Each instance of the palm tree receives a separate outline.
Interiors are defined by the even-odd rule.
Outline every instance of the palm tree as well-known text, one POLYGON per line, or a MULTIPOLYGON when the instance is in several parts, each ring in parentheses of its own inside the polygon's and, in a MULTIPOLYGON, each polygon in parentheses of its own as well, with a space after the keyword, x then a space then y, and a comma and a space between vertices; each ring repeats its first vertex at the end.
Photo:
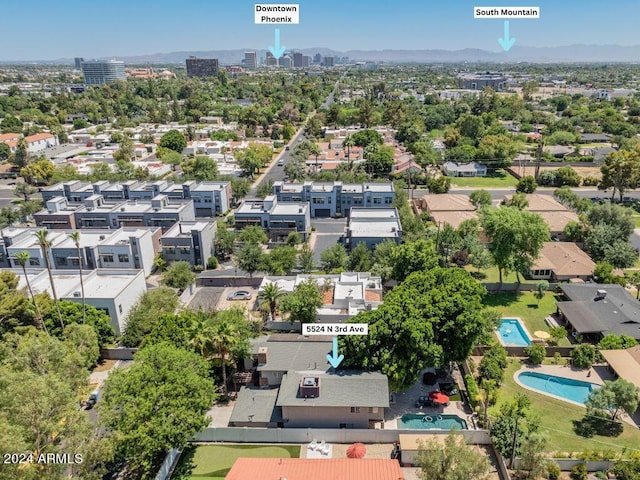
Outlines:
POLYGON ((277 306, 280 299, 284 297, 287 294, 274 282, 266 284, 263 290, 258 293, 258 298, 266 303, 268 306, 272 321, 275 320, 277 306))
POLYGON ((213 349, 221 359, 223 386, 223 394, 227 395, 227 383, 226 362, 231 353, 238 344, 240 340, 240 334, 234 324, 225 319, 221 319, 212 325, 210 341, 213 349))
POLYGON ((35 297, 26 270, 26 266, 30 258, 30 255, 28 251, 20 251, 15 254, 14 259, 19 263, 22 268, 28 290, 35 307, 36 312, 37 320, 40 324, 40 327, 48 334, 44 321, 43 317, 40 311, 35 297))
POLYGON ((83 313, 83 323, 86 323, 86 315, 85 292, 83 280, 82 263, 82 257, 80 243, 80 231, 76 231, 68 234, 69 238, 73 241, 75 245, 77 250, 78 264, 79 276, 80 280, 82 301, 83 313))
POLYGON ((49 251, 51 244, 50 240, 48 238, 49 231, 47 229, 37 230, 34 234, 40 246, 44 258, 52 291, 52 294, 61 327, 64 331, 65 326, 62 315, 60 310, 55 284, 53 279, 51 266, 49 258, 49 251))
POLYGON ((189 343, 203 358, 208 359, 211 357, 212 344, 211 343, 212 317, 202 310, 198 310, 195 315, 191 332, 191 336, 189 343))
POLYGON ((343 147, 347 147, 347 157, 350 158, 351 151, 351 147, 355 146, 355 143, 351 135, 346 135, 345 139, 343 142, 343 147))
POLYGON ((315 156, 315 173, 319 172, 318 171, 318 158, 319 156, 322 152, 318 144, 314 142, 313 142, 310 147, 310 154, 315 156))

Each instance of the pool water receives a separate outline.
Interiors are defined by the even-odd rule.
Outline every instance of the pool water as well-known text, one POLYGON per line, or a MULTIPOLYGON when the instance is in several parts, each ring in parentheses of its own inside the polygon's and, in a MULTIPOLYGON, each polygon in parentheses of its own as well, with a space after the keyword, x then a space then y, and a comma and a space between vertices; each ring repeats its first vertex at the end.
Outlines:
POLYGON ((525 347, 531 345, 531 340, 518 319, 512 319, 506 318, 501 320, 500 325, 497 330, 501 341, 504 345, 525 347))
POLYGON ((549 394, 581 404, 585 403, 590 392, 599 386, 586 382, 541 373, 525 371, 518 374, 518 380, 524 385, 534 390, 544 394, 549 394))
POLYGON ((443 415, 434 414, 430 415, 414 414, 404 414, 398 421, 398 429, 441 429, 445 430, 464 429, 468 429, 466 421, 456 415, 445 414, 443 415))

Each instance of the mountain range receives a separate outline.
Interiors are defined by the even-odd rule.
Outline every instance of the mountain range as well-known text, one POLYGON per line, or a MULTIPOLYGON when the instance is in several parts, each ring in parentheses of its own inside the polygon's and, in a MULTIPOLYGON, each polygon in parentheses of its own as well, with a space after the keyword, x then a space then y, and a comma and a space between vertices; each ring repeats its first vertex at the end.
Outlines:
MULTIPOLYGON (((512 63, 521 62, 544 63, 605 63, 620 62, 631 63, 640 62, 640 45, 629 46, 609 45, 575 45, 552 47, 533 47, 516 45, 507 53, 476 49, 448 50, 437 49, 359 50, 337 51, 326 48, 303 48, 297 50, 306 55, 313 55, 319 53, 324 56, 348 57, 353 61, 368 61, 398 63, 457 63, 464 62, 487 63, 512 63)), ((117 56, 118 60, 123 60, 128 64, 184 64, 185 59, 191 55, 204 58, 218 58, 221 64, 239 64, 243 57, 245 51, 255 49, 185 51, 128 56, 117 56)), ((61 58, 61 59, 42 61, 5 61, 0 63, 25 63, 68 64, 73 63, 73 58, 61 58)), ((266 49, 257 50, 259 57, 265 57, 266 49)))

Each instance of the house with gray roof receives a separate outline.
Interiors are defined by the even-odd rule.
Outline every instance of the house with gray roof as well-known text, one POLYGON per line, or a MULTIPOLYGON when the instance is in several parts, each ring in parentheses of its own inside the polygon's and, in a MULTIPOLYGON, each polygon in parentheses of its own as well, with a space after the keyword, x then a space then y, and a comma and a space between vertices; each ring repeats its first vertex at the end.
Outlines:
POLYGON ((626 335, 640 341, 640 302, 633 297, 621 285, 603 284, 560 284, 560 288, 568 300, 557 302, 557 311, 575 336, 581 335, 584 340, 596 342, 607 334, 626 335))
POLYGON ((444 175, 451 177, 484 177, 487 173, 487 167, 477 162, 460 163, 454 162, 445 162, 441 167, 444 175))
POLYGON ((263 228, 267 233, 272 241, 285 241, 290 232, 297 232, 305 242, 310 232, 311 225, 309 204, 305 202, 280 201, 275 195, 269 195, 263 200, 243 201, 234 215, 236 229, 242 229, 248 226, 258 226, 263 228))

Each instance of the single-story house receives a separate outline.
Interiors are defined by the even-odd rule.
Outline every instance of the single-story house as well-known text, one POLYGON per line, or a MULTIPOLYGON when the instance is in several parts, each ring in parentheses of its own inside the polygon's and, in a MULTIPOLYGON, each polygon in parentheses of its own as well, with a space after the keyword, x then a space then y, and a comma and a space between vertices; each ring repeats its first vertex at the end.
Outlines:
POLYGON ((477 162, 460 163, 446 162, 442 166, 442 171, 444 175, 451 177, 471 177, 486 176, 487 172, 487 167, 477 162))
POLYGON ((380 373, 356 371, 333 371, 325 373, 291 372, 283 376, 276 405, 282 408, 282 415, 284 426, 290 428, 348 428, 363 429, 374 428, 384 422, 384 410, 389 407, 389 393, 387 376, 380 373))
MULTIPOLYGON (((578 222, 579 218, 577 214, 570 210, 555 199, 551 195, 535 194, 526 194, 528 205, 525 210, 540 215, 548 226, 551 235, 563 239, 563 233, 564 229, 569 222, 578 222)), ((513 196, 510 194, 504 197, 507 204, 513 196)))
POLYGON ((530 274, 533 279, 545 279, 554 282, 566 281, 578 278, 585 281, 591 278, 595 268, 595 264, 588 255, 573 242, 545 242, 538 258, 535 262, 531 270, 530 274))
POLYGON ((611 138, 611 135, 604 133, 582 133, 580 136, 580 142, 583 143, 608 142, 611 138))
POLYGON ((446 193, 448 194, 432 194, 424 195, 416 204, 420 209, 428 214, 432 221, 440 225, 448 224, 457 229, 463 221, 471 219, 478 219, 475 206, 471 204, 467 195, 446 193))
POLYGON ((609 367, 617 377, 622 378, 634 384, 635 386, 640 388, 640 345, 626 349, 614 350, 601 350, 600 352, 609 365, 609 367))
POLYGON ((272 480, 320 480, 337 479, 360 480, 404 480, 405 476, 397 460, 381 459, 317 458, 238 458, 226 476, 224 480, 253 480, 257 478, 272 480))
POLYGON ((570 283, 559 285, 567 301, 557 301, 557 311, 575 336, 580 335, 586 340, 596 342, 607 334, 626 335, 640 341, 640 302, 633 297, 621 285, 605 284, 575 284, 570 283))

